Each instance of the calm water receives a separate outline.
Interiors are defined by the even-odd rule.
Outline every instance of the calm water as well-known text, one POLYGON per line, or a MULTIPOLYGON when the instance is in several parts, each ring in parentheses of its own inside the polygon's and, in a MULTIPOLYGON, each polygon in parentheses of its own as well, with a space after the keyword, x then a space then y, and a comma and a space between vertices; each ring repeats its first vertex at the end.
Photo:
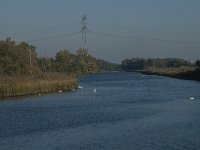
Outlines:
POLYGON ((189 150, 195 150, 200 149, 200 82, 180 80, 164 77, 142 75, 134 73, 103 73, 105 74, 91 75, 80 79, 80 85, 84 88, 75 92, 67 93, 61 93, 18 99, 12 99, 4 101, 0 101, 0 150, 96 150, 151 150, 189 150), (194 97, 194 100, 190 100, 189 97, 194 97), (96 93, 93 92, 96 87, 96 93))

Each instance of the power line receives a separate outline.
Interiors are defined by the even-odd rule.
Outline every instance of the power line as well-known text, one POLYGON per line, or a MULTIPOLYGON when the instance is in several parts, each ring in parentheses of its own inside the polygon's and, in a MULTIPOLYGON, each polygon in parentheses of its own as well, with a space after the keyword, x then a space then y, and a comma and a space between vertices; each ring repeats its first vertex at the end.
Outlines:
POLYGON ((27 41, 28 42, 32 42, 39 41, 52 39, 57 38, 63 37, 70 36, 82 33, 79 31, 80 32, 75 32, 63 34, 52 36, 51 36, 40 38, 35 39, 27 41))
POLYGON ((162 39, 150 38, 137 37, 126 35, 112 34, 101 32, 90 31, 91 34, 100 35, 110 37, 119 38, 123 38, 136 40, 147 41, 162 42, 169 42, 178 43, 189 44, 193 44, 200 45, 200 42, 185 41, 179 40, 166 40, 162 39))
POLYGON ((133 39, 138 40, 138 38, 131 36, 126 35, 112 34, 102 32, 90 31, 91 34, 99 35, 111 37, 118 38, 122 38, 133 39))
MULTIPOLYGON (((27 42, 39 41, 46 40, 63 37, 70 36, 77 34, 82 34, 82 47, 83 49, 87 49, 87 34, 88 32, 92 34, 116 38, 120 38, 136 40, 145 41, 150 41, 166 43, 166 42, 188 44, 192 44, 199 45, 200 43, 200 42, 187 41, 177 40, 167 39, 163 39, 151 38, 134 36, 126 35, 116 34, 101 32, 91 31, 89 32, 87 26, 88 21, 86 17, 86 15, 85 15, 83 16, 82 17, 82 21, 64 25, 51 27, 47 28, 43 28, 33 31, 22 32, 16 33, 14 34, 23 34, 39 32, 55 30, 56 29, 67 27, 71 27, 79 24, 80 25, 81 23, 81 31, 77 32, 68 33, 51 36, 29 40, 27 42)), ((134 28, 129 27, 114 25, 115 26, 111 25, 105 24, 104 23, 92 22, 93 23, 111 28, 120 28, 129 30, 134 28)))
POLYGON ((63 28, 70 27, 74 27, 76 25, 80 25, 81 22, 74 22, 76 23, 72 23, 58 26, 54 26, 47 28, 43 28, 30 31, 25 31, 13 33, 2 34, 5 36, 6 34, 6 36, 11 35, 18 35, 29 34, 38 33, 39 31, 39 33, 43 32, 50 31, 63 28))
POLYGON ((92 21, 89 22, 92 23, 93 25, 93 23, 100 26, 104 26, 110 28, 116 28, 120 29, 118 28, 130 30, 131 29, 135 29, 132 27, 122 26, 118 25, 114 25, 102 23, 98 22, 92 22, 94 21, 90 22, 92 21))
POLYGON ((200 32, 196 31, 195 32, 189 31, 182 31, 178 30, 180 31, 175 30, 177 31, 172 31, 171 29, 167 31, 163 31, 162 29, 155 28, 157 29, 153 28, 148 28, 136 27, 130 26, 132 27, 128 26, 118 25, 114 24, 116 25, 109 24, 98 22, 90 21, 90 23, 97 25, 102 27, 103 26, 110 29, 116 28, 117 29, 123 29, 131 31, 135 31, 137 30, 139 32, 138 30, 140 30, 141 33, 141 30, 143 30, 142 32, 146 33, 150 33, 148 31, 148 29, 151 33, 152 31, 155 32, 167 34, 171 34, 169 33, 176 34, 181 34, 179 35, 186 34, 200 34, 200 32))

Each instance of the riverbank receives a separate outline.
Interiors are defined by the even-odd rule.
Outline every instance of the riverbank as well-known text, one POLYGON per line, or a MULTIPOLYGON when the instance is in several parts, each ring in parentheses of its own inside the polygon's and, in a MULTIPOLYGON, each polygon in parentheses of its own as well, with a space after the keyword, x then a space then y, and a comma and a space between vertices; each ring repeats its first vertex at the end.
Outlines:
POLYGON ((46 93, 57 92, 72 91, 72 90, 77 88, 78 84, 77 79, 73 76, 68 76, 68 77, 63 74, 59 74, 55 73, 53 74, 48 74, 37 76, 11 76, 0 76, 0 98, 14 97, 25 96, 36 95, 46 93))
POLYGON ((151 75, 157 75, 170 77, 175 78, 181 79, 192 80, 200 81, 200 70, 199 68, 191 67, 179 67, 177 68, 149 68, 145 70, 139 71, 141 73, 151 75))

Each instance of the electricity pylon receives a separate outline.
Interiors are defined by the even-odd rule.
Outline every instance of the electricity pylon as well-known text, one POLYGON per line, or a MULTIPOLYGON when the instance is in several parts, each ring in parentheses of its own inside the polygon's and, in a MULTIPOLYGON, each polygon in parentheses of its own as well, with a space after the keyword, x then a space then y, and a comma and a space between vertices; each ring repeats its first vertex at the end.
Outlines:
POLYGON ((88 31, 87 24, 87 17, 88 16, 84 15, 82 17, 82 26, 81 30, 82 36, 82 50, 85 49, 83 50, 87 50, 87 35, 88 31))

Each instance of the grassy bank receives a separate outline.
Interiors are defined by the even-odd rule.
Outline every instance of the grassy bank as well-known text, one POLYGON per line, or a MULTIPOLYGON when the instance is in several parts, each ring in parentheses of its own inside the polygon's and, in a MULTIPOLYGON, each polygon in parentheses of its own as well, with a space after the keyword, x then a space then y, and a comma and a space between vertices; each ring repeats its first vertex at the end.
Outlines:
POLYGON ((139 71, 142 73, 152 75, 158 75, 171 77, 176 78, 190 80, 195 80, 200 81, 200 69, 199 69, 195 67, 185 67, 169 68, 157 68, 151 67, 153 68, 148 68, 147 70, 139 71))
POLYGON ((0 98, 12 97, 21 96, 35 95, 38 94, 54 92, 63 91, 70 91, 77 88, 77 81, 75 77, 66 77, 65 75, 59 74, 47 74, 45 75, 41 75, 36 77, 32 76, 33 77, 25 76, 0 76, 0 98))

